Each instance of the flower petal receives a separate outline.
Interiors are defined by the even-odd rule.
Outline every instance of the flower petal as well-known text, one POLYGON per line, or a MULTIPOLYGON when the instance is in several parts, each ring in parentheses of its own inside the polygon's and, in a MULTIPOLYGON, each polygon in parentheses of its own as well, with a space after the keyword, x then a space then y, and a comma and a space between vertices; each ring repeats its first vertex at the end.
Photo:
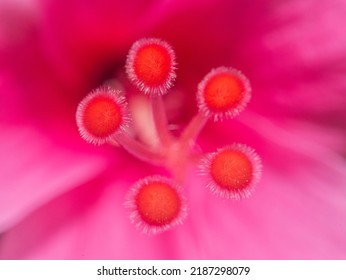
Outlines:
POLYGON ((346 100, 344 92, 346 85, 344 77, 346 52, 344 47, 346 43, 346 39, 340 26, 344 25, 346 10, 345 2, 341 0, 327 1, 320 1, 318 6, 313 0, 304 1, 294 0, 293 1, 277 2, 265 1, 264 5, 254 5, 244 10, 243 18, 252 18, 253 20, 244 25, 244 36, 239 38, 239 44, 234 50, 243 64, 243 70, 249 77, 252 82, 254 93, 253 106, 257 111, 266 114, 274 112, 279 115, 288 114, 294 117, 312 115, 319 113, 331 113, 337 111, 345 116, 345 110, 346 100), (256 21, 256 25, 251 24, 256 21))
POLYGON ((109 162, 107 158, 96 154, 92 155, 84 150, 73 147, 65 147, 36 130, 34 126, 20 125, 10 125, 0 124, 1 137, 3 140, 0 145, 0 151, 2 162, 0 165, 0 179, 1 183, 0 192, 0 231, 2 232, 15 224, 25 217, 31 212, 55 197, 75 187, 99 173, 105 166, 109 162))

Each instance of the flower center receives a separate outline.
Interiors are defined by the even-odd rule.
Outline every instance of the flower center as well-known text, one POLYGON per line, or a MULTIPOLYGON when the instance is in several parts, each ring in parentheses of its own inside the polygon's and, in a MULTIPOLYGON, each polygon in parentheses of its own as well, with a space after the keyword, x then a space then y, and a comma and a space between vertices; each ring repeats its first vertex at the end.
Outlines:
MULTIPOLYGON (((166 113, 166 107, 161 95, 174 93, 169 91, 176 77, 175 71, 176 67, 174 51, 169 44, 160 39, 152 38, 139 40, 133 44, 127 57, 125 68, 129 81, 135 85, 141 94, 145 94, 149 104, 149 119, 146 123, 141 119, 138 124, 138 115, 143 116, 143 106, 140 112, 129 112, 126 100, 126 94, 108 87, 102 87, 94 91, 83 100, 78 107, 76 115, 77 123, 81 135, 86 141, 96 144, 102 144, 106 143, 123 148, 135 157, 150 164, 157 165, 164 168, 170 173, 170 177, 163 177, 159 175, 145 178, 138 181, 130 188, 126 204, 131 210, 130 218, 143 232, 150 234, 165 231, 182 222, 186 214, 185 199, 181 193, 182 186, 186 185, 185 177, 189 166, 199 162, 200 173, 207 179, 206 185, 214 193, 222 198, 237 199, 248 197, 252 192, 261 175, 261 162, 254 150, 244 144, 235 144, 219 149, 213 153, 205 154, 195 148, 195 141, 208 120, 219 121, 237 116, 246 106, 250 99, 251 88, 248 79, 239 71, 229 67, 221 67, 211 70, 201 81, 197 86, 196 97, 199 110, 178 136, 172 133, 166 113), (147 134, 142 131, 148 128, 151 134, 158 138, 148 141, 142 141, 147 134), (130 121, 130 114, 135 118, 130 121)), ((136 106, 131 105, 131 109, 136 111, 136 106)))

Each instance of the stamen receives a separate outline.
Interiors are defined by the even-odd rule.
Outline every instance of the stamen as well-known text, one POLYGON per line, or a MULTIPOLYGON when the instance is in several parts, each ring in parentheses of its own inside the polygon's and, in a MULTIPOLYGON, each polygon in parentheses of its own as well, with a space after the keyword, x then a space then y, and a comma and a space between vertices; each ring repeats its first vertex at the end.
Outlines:
POLYGON ((154 234, 165 231, 181 223, 186 216, 186 204, 185 199, 180 190, 180 189, 173 181, 168 178, 160 176, 151 176, 138 181, 130 191, 125 204, 131 211, 130 217, 132 222, 135 223, 138 228, 147 234, 154 234))
POLYGON ((201 174, 205 176, 208 180, 207 187, 215 194, 222 198, 235 199, 245 198, 250 196, 259 180, 261 175, 262 166, 260 158, 252 148, 242 144, 233 144, 233 145, 222 148, 213 153, 207 154, 202 161, 200 166, 201 174))
POLYGON ((102 86, 89 94, 81 101, 77 109, 76 116, 76 121, 81 137, 88 142, 93 144, 100 145, 110 141, 117 135, 126 131, 128 126, 129 120, 126 99, 122 96, 120 91, 112 89, 111 87, 106 87, 102 86))
POLYGON ((196 141, 196 139, 204 127, 208 119, 205 115, 200 112, 199 111, 189 123, 182 133, 180 140, 183 146, 187 146, 190 145, 196 141))
POLYGON ((209 117, 213 117, 214 121, 219 121, 228 118, 232 118, 236 116, 245 108, 251 97, 251 88, 248 79, 239 71, 232 68, 220 67, 210 71, 198 85, 197 100, 200 112, 209 117))
POLYGON ((159 139, 162 146, 166 146, 170 144, 172 141, 172 136, 169 130, 167 117, 164 105, 164 103, 161 96, 156 96, 158 97, 152 97, 150 101, 153 117, 154 122, 159 139))
POLYGON ((126 134, 122 134, 114 137, 115 138, 110 141, 110 144, 112 144, 116 146, 120 146, 126 150, 129 153, 138 159, 153 165, 162 166, 165 162, 165 158, 161 151, 148 146, 126 134))
POLYGON ((139 90, 151 96, 157 96, 166 94, 169 88, 171 88, 176 77, 175 71, 176 67, 175 56, 173 49, 168 43, 160 39, 154 38, 149 38, 147 39, 142 39, 134 43, 129 52, 126 63, 126 71, 129 78, 139 90))

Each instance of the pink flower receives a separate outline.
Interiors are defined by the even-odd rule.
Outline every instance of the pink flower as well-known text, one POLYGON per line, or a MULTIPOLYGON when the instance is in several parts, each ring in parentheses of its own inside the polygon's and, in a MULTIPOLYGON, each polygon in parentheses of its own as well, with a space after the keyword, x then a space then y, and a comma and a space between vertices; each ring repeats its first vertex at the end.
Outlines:
MULTIPOLYGON (((342 0, 324 1, 278 1, 168 1, 63 1, 7 0, 0 3, 0 121, 1 135, 0 152, 2 160, 0 168, 0 258, 5 259, 294 259, 342 259, 346 257, 346 202, 345 136, 346 120, 345 70, 346 40, 342 27, 346 11, 346 4, 342 0), (80 139, 75 120, 75 113, 79 102, 93 89, 110 79, 126 80, 124 67, 127 53, 134 42, 143 37, 159 37, 170 43, 175 50, 177 62, 177 76, 175 84, 164 98, 170 124, 184 128, 197 111, 196 98, 197 85, 210 70, 219 66, 234 67, 246 74, 252 85, 252 100, 238 117, 218 123, 208 122, 197 141, 202 151, 210 152, 236 142, 253 147, 262 159, 263 175, 251 197, 239 201, 221 200, 206 188, 204 180, 194 170, 188 171, 183 190, 188 204, 188 214, 183 224, 154 236, 145 235, 130 222, 124 200, 132 185, 144 177, 168 172, 137 159, 122 149, 108 145, 93 146, 80 139)), ((143 99, 139 97, 130 103, 138 120, 147 118, 143 99)), ((147 141, 156 141, 149 127, 140 136, 147 141)))

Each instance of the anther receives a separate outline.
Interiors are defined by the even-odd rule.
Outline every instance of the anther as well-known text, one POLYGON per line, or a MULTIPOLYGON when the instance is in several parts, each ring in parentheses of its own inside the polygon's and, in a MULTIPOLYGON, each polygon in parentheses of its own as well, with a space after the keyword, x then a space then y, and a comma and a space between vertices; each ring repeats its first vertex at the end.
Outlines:
POLYGON ((127 111, 127 103, 124 96, 122 96, 120 91, 114 90, 109 87, 100 87, 89 94, 81 101, 77 109, 76 116, 76 121, 81 137, 88 142, 98 145, 114 140, 114 137, 120 133, 126 131, 128 125, 129 119, 127 111))
POLYGON ((126 71, 129 78, 139 90, 151 96, 157 96, 164 95, 173 84, 176 77, 175 71, 176 67, 175 56, 173 49, 168 43, 160 39, 154 38, 145 38, 134 43, 129 52, 126 63, 126 71))
POLYGON ((262 167, 260 158, 252 148, 242 144, 233 144, 233 145, 222 148, 213 153, 207 154, 202 161, 200 167, 202 175, 206 176, 208 181, 207 186, 211 191, 222 198, 234 199, 247 198, 253 191, 260 178, 262 167))
POLYGON ((251 88, 248 79, 239 71, 232 68, 220 67, 210 71, 198 85, 197 100, 200 112, 201 112, 208 117, 212 117, 216 121, 222 120, 226 118, 232 118, 236 116, 245 108, 251 97, 251 88))
POLYGON ((173 181, 168 178, 160 176, 151 176, 138 181, 130 191, 127 198, 126 205, 131 211, 130 217, 132 222, 136 224, 144 233, 153 234, 168 230, 176 225, 181 224, 186 215, 186 204, 185 199, 180 190, 180 189, 173 181))

